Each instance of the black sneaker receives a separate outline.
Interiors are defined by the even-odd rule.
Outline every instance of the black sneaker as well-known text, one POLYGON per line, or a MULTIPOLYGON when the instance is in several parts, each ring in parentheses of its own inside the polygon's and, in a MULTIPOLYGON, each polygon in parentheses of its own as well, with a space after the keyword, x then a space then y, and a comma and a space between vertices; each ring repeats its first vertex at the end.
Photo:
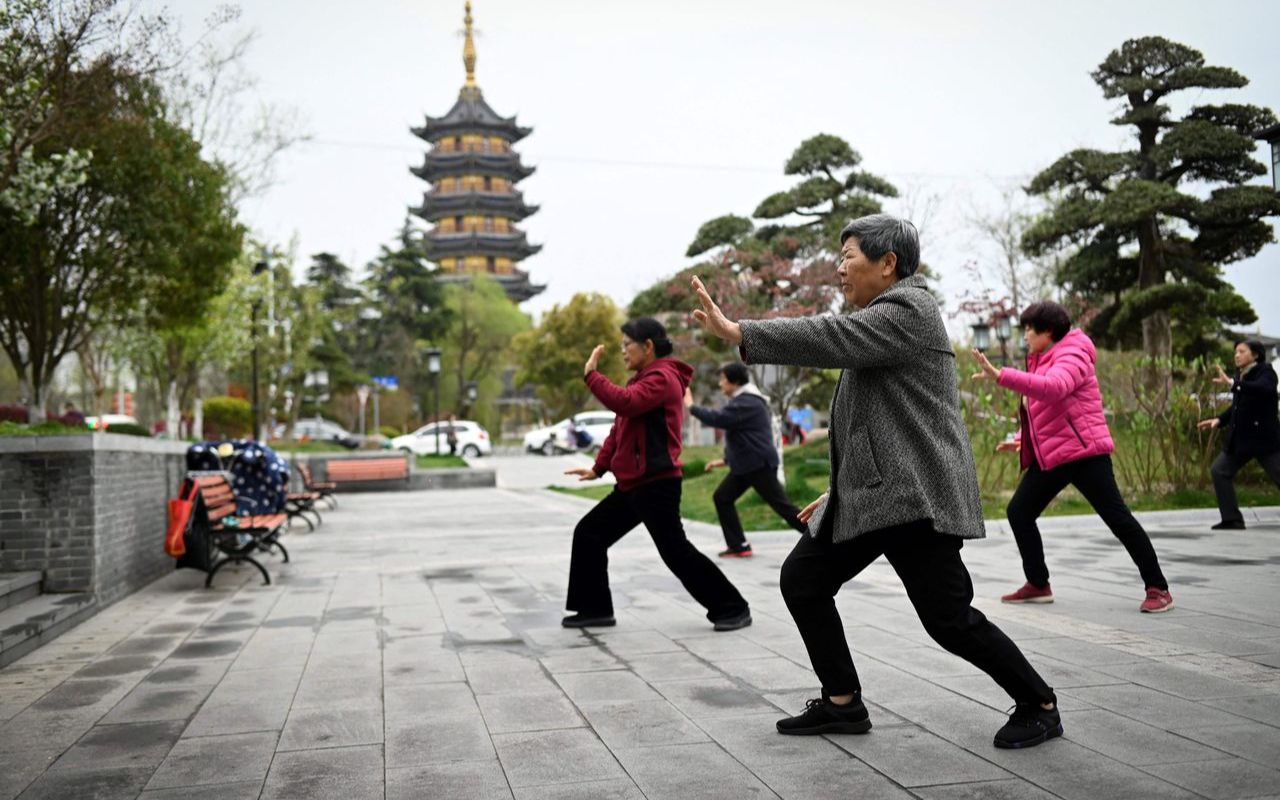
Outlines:
POLYGON ((752 618, 749 609, 734 616, 719 620, 714 621, 714 630, 720 632, 737 630, 752 625, 752 618))
POLYGON ((1211 530, 1246 530, 1246 523, 1242 520, 1225 521, 1225 520, 1211 526, 1211 530))
POLYGON ((994 744, 997 748, 1014 749, 1032 747, 1063 734, 1063 727, 1058 709, 1044 710, 1039 703, 1019 703, 1015 707, 1008 721, 995 735, 994 744))
POLYGON ((571 628, 600 627, 608 627, 616 625, 616 621, 613 615, 590 615, 579 613, 561 619, 562 627, 571 628))
POLYGON ((815 735, 833 733, 859 734, 868 732, 872 726, 867 709, 857 695, 849 704, 841 706, 833 703, 824 696, 808 700, 804 712, 796 716, 778 720, 776 726, 779 733, 790 735, 815 735))

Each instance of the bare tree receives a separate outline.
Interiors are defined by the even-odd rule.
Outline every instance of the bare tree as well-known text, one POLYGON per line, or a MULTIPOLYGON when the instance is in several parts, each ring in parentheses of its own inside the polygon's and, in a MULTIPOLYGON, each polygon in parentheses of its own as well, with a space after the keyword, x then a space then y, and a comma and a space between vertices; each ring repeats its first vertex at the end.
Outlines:
POLYGON ((246 68, 245 59, 258 37, 256 31, 232 28, 241 16, 238 6, 226 5, 218 8, 206 21, 206 32, 188 48, 186 68, 172 72, 166 86, 171 112, 176 122, 187 128, 204 147, 206 157, 218 162, 231 176, 233 204, 262 194, 275 184, 275 168, 281 155, 291 147, 310 138, 295 107, 263 99, 259 91, 259 79, 246 68))
POLYGON ((1033 298, 1041 298, 1052 285, 1052 266, 1049 262, 1029 258, 1022 247, 1023 234, 1033 221, 1035 216, 1031 203, 1019 187, 1010 185, 1001 189, 998 203, 994 208, 983 209, 974 204, 968 212, 966 220, 980 247, 987 249, 991 254, 981 260, 979 270, 997 284, 1007 295, 1013 309, 1020 310, 1033 298))

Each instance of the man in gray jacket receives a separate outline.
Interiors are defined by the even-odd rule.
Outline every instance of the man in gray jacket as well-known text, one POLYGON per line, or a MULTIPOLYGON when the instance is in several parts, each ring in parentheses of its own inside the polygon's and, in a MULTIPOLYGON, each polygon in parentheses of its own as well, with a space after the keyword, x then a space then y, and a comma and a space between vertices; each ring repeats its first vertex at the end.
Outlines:
POLYGON ((834 598, 839 588, 883 554, 897 573, 925 629, 938 644, 989 674, 1016 701, 1015 711, 995 736, 996 747, 1015 748, 1034 746, 1063 733, 1055 695, 1009 638, 972 606, 972 582, 959 554, 964 541, 985 536, 973 453, 960 413, 955 357, 938 308, 918 270, 920 249, 917 232, 911 222, 881 213, 852 221, 842 232, 837 278, 854 314, 733 322, 725 317, 697 278, 692 280, 702 308, 693 313, 709 332, 739 347, 744 361, 843 369, 831 405, 830 446, 831 490, 800 512, 810 527, 782 566, 781 589, 822 686, 822 697, 809 701, 804 712, 776 723, 785 734, 865 733, 871 726, 834 598))

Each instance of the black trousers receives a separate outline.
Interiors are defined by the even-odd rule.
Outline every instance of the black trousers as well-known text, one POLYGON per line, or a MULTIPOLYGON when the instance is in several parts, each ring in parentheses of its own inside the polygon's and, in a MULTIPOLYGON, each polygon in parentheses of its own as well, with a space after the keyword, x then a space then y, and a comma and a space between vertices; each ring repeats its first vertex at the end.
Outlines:
POLYGON ((1215 459, 1210 471, 1222 520, 1228 522, 1243 522, 1243 516, 1239 508, 1234 485, 1234 477, 1249 461, 1256 457, 1259 463, 1274 483, 1280 488, 1280 451, 1258 456, 1246 456, 1224 452, 1215 459))
POLYGON ((742 474, 729 473, 715 490, 713 498, 726 543, 730 549, 742 549, 747 544, 743 527, 735 507, 737 499, 752 487, 778 515, 793 529, 803 532, 807 531, 807 526, 798 519, 799 509, 791 503, 784 489, 777 479, 776 468, 766 468, 742 474))
POLYGON ((1056 701, 1052 690, 1027 661, 1017 646, 979 611, 971 607, 973 592, 970 576, 960 557, 962 538, 936 533, 927 520, 866 533, 848 542, 832 544, 827 533, 818 538, 803 535, 783 565, 781 575, 782 595, 803 639, 812 664, 825 692, 830 696, 862 691, 834 599, 838 589, 883 554, 897 573, 926 631, 941 647, 973 664, 993 678, 1016 702, 1037 703, 1056 701))
POLYGON ((1124 546, 1139 570, 1145 586, 1167 590, 1168 586, 1149 537, 1125 504, 1117 486, 1110 455, 1098 455, 1066 463, 1045 472, 1034 460, 1023 476, 1007 508, 1007 517, 1020 552, 1026 578, 1033 585, 1041 588, 1049 584, 1049 572, 1044 559, 1043 545, 1036 521, 1051 501, 1068 485, 1075 486, 1124 546))
POLYGON ((707 609, 707 619, 714 621, 733 617, 749 609, 747 602, 713 562, 694 547, 686 537, 680 516, 681 478, 674 478, 646 484, 626 492, 615 490, 599 502, 576 526, 573 539, 568 592, 566 606, 568 610, 592 616, 614 614, 608 579, 608 549, 639 524, 643 523, 654 542, 663 561, 694 599, 707 609))

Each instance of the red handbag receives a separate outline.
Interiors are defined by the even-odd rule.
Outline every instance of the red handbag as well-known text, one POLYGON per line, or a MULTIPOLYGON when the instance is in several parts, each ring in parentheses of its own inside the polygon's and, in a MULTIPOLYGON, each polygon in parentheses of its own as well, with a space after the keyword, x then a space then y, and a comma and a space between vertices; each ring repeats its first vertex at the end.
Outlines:
POLYGON ((176 558, 182 556, 186 553, 185 534, 188 527, 194 506, 196 483, 188 480, 183 483, 179 498, 168 500, 168 526, 165 543, 166 554, 176 558))

